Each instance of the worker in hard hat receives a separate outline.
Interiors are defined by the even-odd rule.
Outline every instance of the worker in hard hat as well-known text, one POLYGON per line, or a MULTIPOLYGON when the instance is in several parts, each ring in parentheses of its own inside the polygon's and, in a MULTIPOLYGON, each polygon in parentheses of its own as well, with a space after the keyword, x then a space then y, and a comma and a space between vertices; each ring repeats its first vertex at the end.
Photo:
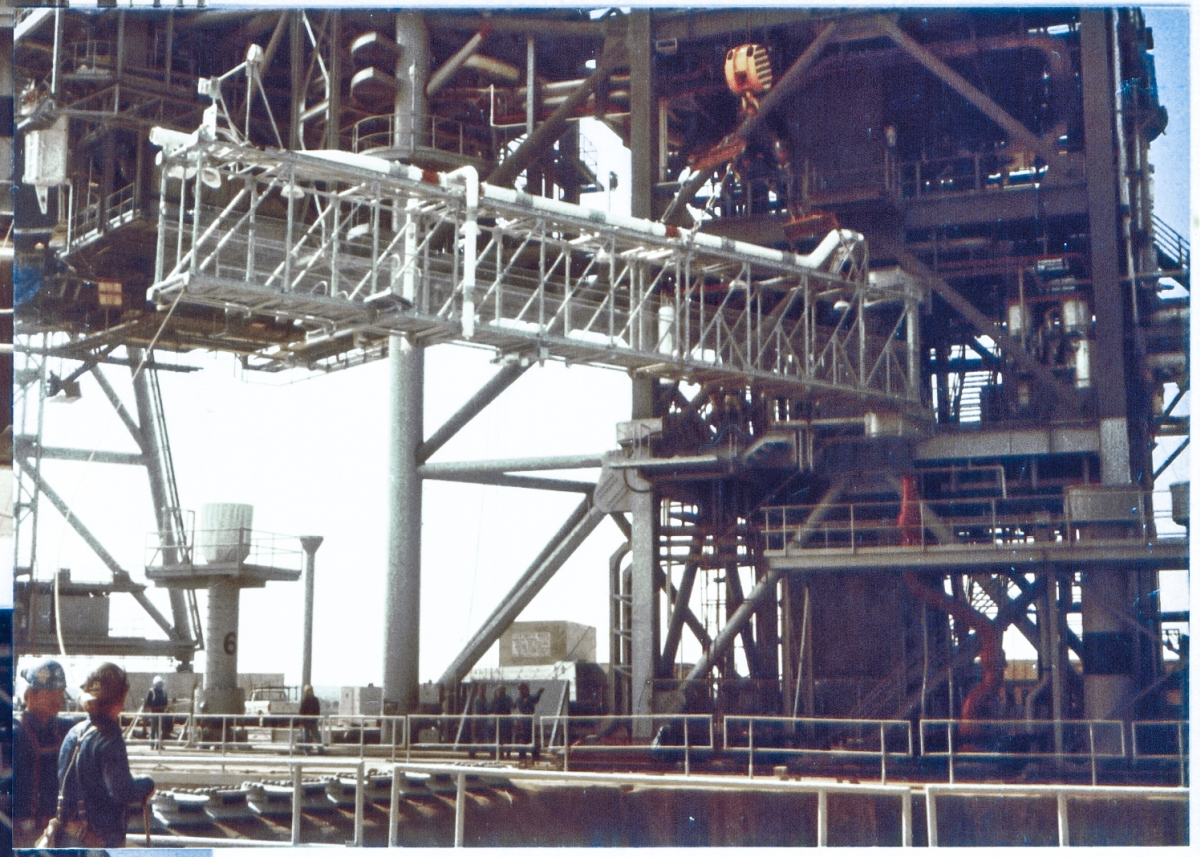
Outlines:
POLYGON ((151 737, 155 748, 161 748, 163 737, 169 737, 172 731, 173 724, 170 718, 163 716, 168 708, 169 701, 165 689, 165 684, 162 676, 155 676, 146 697, 143 708, 144 712, 150 715, 151 737))
POLYGON ((71 725, 70 721, 58 716, 63 707, 66 684, 65 671, 58 661, 46 658, 19 672, 26 685, 23 695, 24 711, 13 722, 13 845, 18 848, 32 846, 56 811, 58 788, 57 762, 61 745, 71 725))
POLYGON ((154 791, 155 785, 151 778, 132 778, 119 719, 129 690, 129 683, 125 671, 115 663, 106 662, 95 668, 83 685, 81 698, 89 719, 76 725, 68 734, 60 751, 58 764, 62 806, 60 836, 63 829, 80 831, 73 841, 57 843, 62 847, 112 848, 125 846, 128 809, 146 802, 154 791))

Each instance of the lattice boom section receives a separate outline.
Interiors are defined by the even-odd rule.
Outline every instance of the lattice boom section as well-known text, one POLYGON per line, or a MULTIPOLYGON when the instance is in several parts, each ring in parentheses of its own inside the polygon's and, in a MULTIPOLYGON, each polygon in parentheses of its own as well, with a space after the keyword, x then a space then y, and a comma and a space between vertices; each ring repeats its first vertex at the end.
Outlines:
POLYGON ((880 283, 868 276, 866 247, 859 233, 833 231, 808 256, 773 250, 478 184, 470 168, 444 175, 345 152, 270 152, 200 138, 165 153, 155 299, 221 307, 239 313, 294 320, 308 332, 305 342, 275 346, 262 356, 303 365, 341 339, 347 346, 403 332, 427 341, 467 339, 503 350, 536 350, 538 355, 624 368, 662 377, 771 383, 907 404, 919 403, 916 330, 919 290, 904 282, 880 283))

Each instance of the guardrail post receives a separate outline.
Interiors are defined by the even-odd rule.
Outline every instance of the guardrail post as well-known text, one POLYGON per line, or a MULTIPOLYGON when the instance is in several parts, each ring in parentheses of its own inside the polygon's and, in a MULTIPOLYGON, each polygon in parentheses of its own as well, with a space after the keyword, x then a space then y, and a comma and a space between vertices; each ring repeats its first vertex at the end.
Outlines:
MULTIPOLYGON (((410 716, 404 716, 404 732, 405 758, 406 762, 410 762, 412 749, 411 720, 410 716)), ((393 735, 393 759, 395 754, 395 730, 393 725, 392 733, 393 735)))
POLYGON ((901 798, 901 847, 913 847, 913 828, 912 805, 913 798, 911 790, 907 790, 901 798))
POLYGON ((457 782, 455 811, 454 848, 460 848, 464 846, 465 806, 465 773, 459 772, 457 776, 457 782))
POLYGON ((948 777, 949 784, 954 785, 953 748, 953 721, 947 721, 948 758, 948 777))
POLYGON ((1070 847, 1069 826, 1067 807, 1067 794, 1063 791, 1057 792, 1057 814, 1059 841, 1059 847, 1070 847))
POLYGON ((1089 751, 1091 770, 1091 783, 1094 788, 1097 784, 1097 779, 1096 760, 1094 736, 1094 721, 1088 721, 1089 745, 1089 751))
POLYGON ((927 843, 928 847, 938 847, 938 835, 936 801, 936 792, 932 789, 926 786, 925 792, 927 839, 927 843))
POLYGON ((222 725, 222 737, 221 741, 222 751, 222 755, 225 755, 227 751, 228 716, 222 715, 221 719, 222 725))
POLYGON ((748 718, 748 742, 749 752, 748 756, 749 760, 748 765, 749 768, 748 773, 750 779, 754 778, 754 755, 753 728, 754 722, 753 718, 748 718))
POLYGON ((295 754, 296 741, 295 726, 295 718, 291 716, 288 717, 289 723, 288 727, 289 737, 289 744, 288 748, 289 756, 294 756, 295 754))
POLYGON ((564 742, 563 765, 563 772, 569 772, 569 764, 568 760, 570 743, 569 738, 569 717, 563 719, 563 738, 564 742))
POLYGON ((399 845, 398 836, 400 789, 399 780, 404 775, 397 766, 393 765, 388 822, 388 847, 395 847, 399 845))
POLYGON ((1182 730, 1182 721, 1176 721, 1177 733, 1177 743, 1179 755, 1180 783, 1181 787, 1187 786, 1186 773, 1186 757, 1184 749, 1184 734, 1182 730))
POLYGON ((361 847, 365 845, 363 830, 365 802, 365 761, 360 760, 356 767, 356 784, 354 814, 354 847, 361 847))
POLYGON ((302 791, 301 781, 302 771, 302 765, 294 762, 292 766, 293 782, 292 811, 291 845, 300 845, 302 791))
POLYGON ((828 846, 828 798, 826 790, 822 789, 817 792, 817 847, 824 847, 828 846))
POLYGON ((690 746, 689 737, 688 718, 685 714, 683 718, 684 740, 685 744, 684 775, 689 777, 690 773, 690 746))
POLYGON ((880 750, 881 758, 881 784, 886 785, 887 781, 886 762, 886 745, 885 724, 881 722, 879 727, 880 731, 880 736, 881 746, 880 750))

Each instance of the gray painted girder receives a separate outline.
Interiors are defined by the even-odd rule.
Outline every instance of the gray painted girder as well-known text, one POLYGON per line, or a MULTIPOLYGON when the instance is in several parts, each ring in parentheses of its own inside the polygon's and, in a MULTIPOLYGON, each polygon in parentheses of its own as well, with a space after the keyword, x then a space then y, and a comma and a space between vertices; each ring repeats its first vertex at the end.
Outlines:
POLYGON ((445 670, 438 682, 445 688, 458 684, 493 644, 602 520, 607 515, 594 506, 589 499, 585 499, 575 509, 460 653, 445 670))
POLYGON ((418 461, 424 463, 459 431, 522 375, 532 363, 511 363, 504 366, 454 414, 418 448, 417 455, 418 461))
MULTIPOLYGON (((51 487, 37 470, 29 459, 24 459, 21 463, 24 470, 80 537, 105 565, 117 580, 124 581, 131 579, 129 574, 107 550, 82 522, 65 501, 51 487)), ((132 590, 131 594, 160 628, 173 640, 179 640, 172 625, 141 590, 132 590)))

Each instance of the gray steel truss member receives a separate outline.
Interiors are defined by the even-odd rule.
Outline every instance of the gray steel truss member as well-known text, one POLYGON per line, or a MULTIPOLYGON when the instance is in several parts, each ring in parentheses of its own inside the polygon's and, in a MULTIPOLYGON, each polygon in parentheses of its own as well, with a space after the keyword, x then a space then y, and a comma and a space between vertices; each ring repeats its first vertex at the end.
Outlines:
POLYGON ((451 686, 461 681, 479 659, 507 628, 607 514, 594 506, 588 497, 580 503, 502 601, 445 671, 438 682, 443 686, 451 686))

